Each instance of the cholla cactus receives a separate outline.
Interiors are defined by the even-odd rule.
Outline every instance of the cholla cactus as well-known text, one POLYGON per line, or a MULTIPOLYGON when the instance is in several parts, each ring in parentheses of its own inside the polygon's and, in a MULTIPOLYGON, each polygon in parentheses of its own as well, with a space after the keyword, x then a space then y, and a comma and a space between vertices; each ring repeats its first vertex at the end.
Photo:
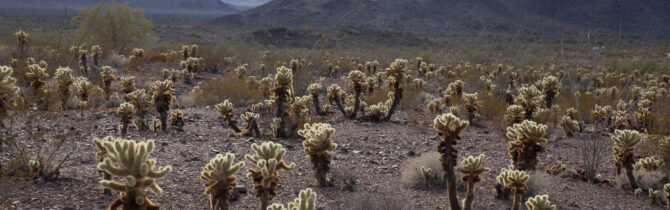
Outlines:
POLYGON ((99 91, 99 87, 92 84, 87 78, 83 77, 78 77, 75 84, 78 90, 77 93, 79 102, 80 114, 83 118, 84 114, 84 110, 89 107, 89 101, 88 103, 89 96, 95 92, 99 91))
MULTIPOLYGON (((107 155, 107 151, 104 145, 107 141, 113 144, 117 139, 111 136, 108 136, 101 139, 97 138, 93 138, 93 142, 98 149, 100 151, 96 153, 97 161, 98 163, 102 163, 107 155)), ((99 170, 97 171, 103 176, 103 180, 111 180, 111 177, 112 178, 110 174, 102 170, 97 169, 99 170)), ((111 190, 106 188, 103 188, 103 193, 106 195, 111 195, 111 190)))
POLYGON ((151 89, 153 103, 157 111, 160 115, 161 124, 162 125, 162 130, 166 130, 166 125, 167 118, 167 114, 170 108, 170 104, 174 99, 172 93, 175 91, 172 87, 173 83, 167 79, 163 81, 156 81, 152 84, 151 89))
POLYGON ((235 133, 240 133, 242 132, 237 125, 237 121, 234 119, 234 115, 233 111, 234 109, 233 105, 230 101, 226 100, 222 103, 216 104, 215 107, 216 108, 219 115, 223 117, 223 122, 227 122, 229 127, 235 131, 235 133))
POLYGON ((546 151, 546 146, 544 145, 548 140, 544 137, 547 126, 533 122, 533 121, 526 120, 519 124, 515 124, 507 129, 506 137, 511 140, 509 143, 508 150, 509 154, 512 158, 513 165, 516 170, 534 170, 537 163, 537 154, 546 151))
POLYGON ((523 107, 525 112, 525 119, 531 119, 535 111, 541 107, 543 100, 544 102, 544 97, 543 93, 534 86, 528 87, 522 87, 518 89, 519 94, 514 100, 515 103, 523 107))
POLYGON ((136 112, 137 117, 134 122, 136 128, 141 131, 147 130, 148 127, 145 118, 146 115, 149 111, 149 107, 151 107, 153 103, 147 96, 144 89, 140 89, 132 92, 126 95, 127 99, 130 103, 134 105, 136 112))
POLYGON ((120 127, 120 132, 125 135, 127 132, 128 125, 133 117, 135 113, 135 108, 131 103, 125 102, 120 105, 117 111, 117 113, 119 116, 121 120, 122 125, 120 127))
POLYGON ((663 185, 663 190, 665 194, 666 204, 667 209, 670 210, 670 183, 663 185))
POLYGON ((70 91, 70 87, 74 83, 74 79, 72 75, 72 70, 68 67, 60 67, 56 69, 55 78, 57 80, 58 84, 58 94, 61 100, 61 106, 62 110, 66 110, 67 108, 67 102, 69 98, 71 93, 70 91))
POLYGON ((183 113, 179 110, 175 110, 174 112, 170 113, 170 115, 171 127, 177 131, 183 131, 184 121, 183 117, 183 113))
POLYGON ((648 99, 643 99, 638 102, 638 111, 634 113, 634 118, 636 119, 637 125, 638 130, 649 133, 648 132, 652 125, 651 109, 652 101, 648 99))
POLYGON ((407 60, 401 59, 397 59, 391 63, 389 68, 387 68, 383 75, 389 79, 391 84, 390 85, 393 89, 393 95, 392 102, 390 106, 386 116, 384 119, 386 121, 390 120, 392 115, 399 104, 403 96, 404 82, 407 77, 407 60))
POLYGON ((204 193, 205 194, 210 196, 210 208, 217 210, 226 210, 230 209, 230 202, 232 195, 232 190, 237 186, 236 177, 235 175, 244 164, 243 162, 234 163, 235 159, 235 155, 231 153, 226 153, 225 156, 217 154, 215 158, 211 159, 207 165, 203 169, 199 178, 208 181, 204 193))
POLYGON ((608 105, 604 106, 599 106, 597 103, 591 113, 593 121, 597 125, 608 127, 611 122, 611 115, 613 110, 611 106, 608 105))
POLYGON ((25 53, 25 46, 27 42, 29 35, 29 34, 23 31, 17 31, 15 34, 15 36, 17 40, 17 46, 19 54, 19 59, 23 60, 25 53))
POLYGON ((275 134, 276 137, 287 137, 286 129, 286 125, 289 121, 290 113, 286 110, 286 106, 289 106, 292 98, 293 81, 293 77, 292 70, 282 66, 282 67, 277 68, 277 72, 275 76, 275 82, 273 91, 276 105, 277 109, 275 117, 282 119, 281 123, 277 127, 275 134))
POLYGON ((654 171, 659 169, 663 167, 665 162, 661 159, 652 156, 650 157, 644 158, 639 160, 635 163, 634 168, 637 170, 654 171))
POLYGON ((615 130, 614 136, 613 134, 611 138, 614 142, 613 149, 613 153, 617 170, 617 175, 619 175, 622 167, 626 170, 626 175, 628 179, 631 189, 635 189, 638 188, 635 179, 633 175, 634 163, 635 163, 634 156, 634 151, 635 147, 642 139, 641 134, 636 131, 630 130, 615 130))
POLYGON ((641 188, 637 188, 636 190, 635 188, 634 195, 636 198, 640 198, 640 196, 643 191, 643 189, 641 188))
POLYGON ((525 111, 523 107, 519 105, 511 105, 506 109, 506 113, 504 117, 506 122, 511 125, 515 124, 520 123, 524 120, 525 116, 525 111))
POLYGON ((451 209, 460 209, 460 205, 456 193, 456 183, 454 169, 456 166, 457 156, 458 150, 454 147, 461 138, 459 133, 470 124, 466 121, 462 121, 452 114, 443 114, 435 118, 433 127, 437 131, 438 135, 442 137, 442 141, 438 145, 438 151, 441 155, 440 160, 442 163, 443 169, 445 172, 444 178, 447 183, 447 192, 451 209))
POLYGON ((94 45, 91 47, 91 51, 93 60, 93 66, 97 67, 99 64, 100 57, 102 53, 102 48, 98 45, 94 45))
POLYGON ((381 103, 374 104, 367 107, 366 115, 366 119, 370 121, 377 122, 381 122, 386 115, 389 110, 389 108, 385 102, 379 102, 381 103))
POLYGON ((467 183, 467 191, 465 200, 463 202, 463 210, 472 210, 472 204, 474 196, 474 192, 475 188, 474 187, 475 183, 481 181, 481 174, 482 174, 491 170, 483 166, 484 154, 480 154, 480 155, 476 157, 470 156, 463 160, 460 167, 456 168, 457 171, 463 174, 461 179, 467 183))
POLYGON ((429 168, 422 166, 421 165, 420 170, 421 174, 424 180, 424 183, 426 188, 430 187, 430 184, 432 180, 436 178, 436 174, 432 171, 432 168, 429 168))
POLYGON ((575 132, 580 130, 579 122, 576 120, 572 119, 569 115, 566 115, 562 117, 559 123, 559 127, 563 130, 567 137, 568 136, 573 136, 573 135, 575 132))
POLYGON ((266 209, 269 210, 316 210, 316 193, 314 192, 309 188, 305 189, 307 190, 301 190, 298 198, 288 204, 288 209, 287 209, 281 204, 273 204, 266 209))
POLYGON ((320 104, 319 97, 320 94, 322 89, 322 85, 319 83, 313 83, 308 86, 307 91, 312 97, 313 102, 312 103, 317 114, 321 116, 325 116, 328 115, 328 112, 323 111, 320 104))
POLYGON ((43 80, 45 79, 49 76, 46 72, 46 68, 43 67, 38 64, 32 64, 28 66, 28 72, 25 73, 25 75, 30 81, 30 87, 33 88, 35 95, 37 96, 41 93, 42 89, 42 87, 47 83, 43 80))
POLYGON ((310 114, 309 109, 312 105, 312 101, 311 96, 307 95, 300 97, 295 97, 292 104, 291 104, 289 116, 291 116, 289 124, 291 124, 287 133, 288 133, 290 137, 294 137, 298 136, 297 134, 298 130, 303 128, 304 124, 308 122, 310 114))
POLYGON ((355 100, 354 104, 353 111, 348 117, 351 119, 355 119, 358 111, 360 107, 360 96, 363 90, 363 83, 365 82, 366 74, 360 71, 356 70, 350 72, 347 77, 351 82, 352 84, 352 88, 354 92, 354 98, 355 100))
POLYGON ((118 208, 127 209, 159 209, 160 207, 150 201, 143 191, 149 189, 154 193, 158 195, 162 195, 162 190, 158 185, 156 181, 165 177, 171 170, 170 166, 165 167, 158 170, 154 169, 156 163, 156 159, 147 159, 150 154, 154 149, 154 141, 150 140, 145 142, 138 143, 133 140, 125 140, 119 139, 112 142, 105 142, 104 146, 107 152, 106 156, 102 162, 98 164, 98 169, 106 172, 112 175, 126 180, 126 183, 122 183, 112 180, 102 180, 98 182, 102 187, 121 192, 121 196, 115 200, 109 205, 108 209, 114 209, 118 208))
POLYGON ((103 91, 105 98, 105 99, 109 100, 109 98, 112 92, 111 87, 113 82, 117 80, 116 71, 116 70, 109 66, 104 66, 103 65, 102 70, 100 73, 103 83, 103 91))
POLYGON ((242 79, 246 75, 248 66, 248 64, 244 63, 246 64, 241 65, 234 69, 234 71, 238 78, 242 79))
POLYGON ((245 135, 243 136, 250 136, 261 137, 260 129, 259 129, 257 120, 260 119, 260 115, 256 114, 252 112, 245 112, 244 114, 240 115, 240 119, 241 117, 245 122, 245 129, 241 133, 235 134, 239 136, 245 135))
POLYGON ((470 123, 474 123, 474 120, 478 114, 476 114, 476 111, 481 107, 481 103, 478 99, 478 93, 473 93, 475 94, 464 94, 462 100, 463 98, 463 104, 466 109, 468 113, 468 120, 470 123))
POLYGON ((324 187, 328 185, 327 178, 327 174, 330 169, 330 161, 331 157, 329 153, 337 147, 337 144, 333 143, 332 139, 335 129, 331 128, 330 124, 322 123, 318 123, 314 124, 305 124, 305 129, 298 131, 298 135, 302 136, 306 140, 302 142, 305 151, 309 156, 310 162, 312 163, 319 186, 324 187))
POLYGON ((506 187, 510 189, 514 194, 512 210, 520 210, 520 206, 524 195, 526 194, 527 190, 526 182, 529 180, 529 175, 527 175, 525 171, 513 170, 515 171, 511 171, 507 174, 506 181, 507 182, 506 187))
POLYGON ((122 89, 124 94, 128 94, 134 91, 135 91, 136 87, 135 86, 135 77, 133 76, 128 76, 126 77, 121 77, 120 80, 120 85, 122 89))
POLYGON ((551 203, 548 198, 550 197, 547 195, 537 195, 537 196, 529 198, 528 201, 525 202, 526 206, 529 210, 554 210, 556 209, 556 205, 551 204, 551 203))
POLYGON ((449 84, 448 83, 447 89, 446 89, 444 94, 447 95, 455 96, 459 98, 463 96, 464 84, 461 80, 457 80, 453 82, 449 84))
POLYGON ((334 103, 344 116, 347 116, 346 112, 342 104, 342 98, 346 96, 346 95, 339 85, 335 84, 331 84, 327 89, 327 96, 331 105, 334 103))
POLYGON ((652 188, 650 188, 648 192, 648 196, 650 200, 650 205, 652 206, 658 203, 660 204, 661 195, 661 191, 659 190, 655 190, 652 188))
POLYGON ((270 200, 270 196, 276 196, 276 187, 280 180, 278 175, 279 170, 292 171, 295 167, 295 163, 286 164, 283 159, 286 150, 279 144, 271 142, 265 142, 260 145, 252 144, 251 146, 255 153, 254 155, 247 155, 244 157, 258 169, 248 168, 247 171, 247 176, 254 181, 254 191, 255 189, 257 194, 256 196, 260 198, 261 204, 261 209, 267 209, 270 200))
POLYGON ((151 131, 157 131, 162 128, 162 126, 160 120, 158 118, 154 117, 153 119, 152 117, 151 131))
POLYGON ((507 178, 511 173, 514 170, 512 165, 510 165, 509 168, 502 168, 500 173, 496 178, 496 183, 494 187, 494 192, 496 199, 502 200, 504 199, 508 199, 509 195, 511 191, 507 186, 508 183, 507 178))
POLYGON ((543 94, 544 92, 546 104, 546 108, 551 108, 552 106, 552 102, 555 97, 558 96, 560 91, 561 85, 557 77, 553 76, 549 76, 544 78, 541 82, 541 86, 543 94))
POLYGON ((132 69, 139 70, 140 67, 143 61, 143 56, 144 58, 145 53, 143 49, 135 48, 131 51, 129 58, 130 60, 130 64, 132 69))
POLYGON ((416 79, 414 79, 413 82, 414 88, 418 90, 424 89, 425 85, 426 85, 426 81, 422 79, 418 78, 416 79))
POLYGON ((442 108, 441 99, 433 99, 426 105, 426 109, 431 112, 435 113, 439 113, 442 112, 442 108))

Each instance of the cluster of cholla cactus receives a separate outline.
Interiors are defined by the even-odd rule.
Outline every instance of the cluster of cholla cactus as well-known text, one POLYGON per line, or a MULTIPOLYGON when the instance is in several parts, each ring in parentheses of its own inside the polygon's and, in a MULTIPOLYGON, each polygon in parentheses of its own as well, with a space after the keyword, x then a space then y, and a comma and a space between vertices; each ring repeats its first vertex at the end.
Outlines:
POLYGON ((260 145, 254 144, 250 145, 255 153, 252 155, 246 155, 245 158, 257 168, 247 168, 247 176, 254 181, 254 189, 256 192, 256 196, 259 197, 261 209, 267 209, 270 203, 271 197, 276 195, 276 186, 280 183, 279 175, 279 171, 282 170, 290 171, 294 169, 295 163, 287 164, 283 158, 286 151, 282 145, 271 142, 265 142, 260 145))
POLYGON ((170 110, 170 105, 174 99, 173 94, 174 90, 172 87, 173 83, 167 79, 163 81, 156 81, 152 84, 151 88, 152 102, 160 116, 161 126, 162 130, 166 130, 166 124, 169 108, 170 110))
POLYGON ((617 175, 620 175, 622 167, 624 169, 630 186, 632 190, 637 189, 637 184, 633 173, 635 161, 634 158, 634 150, 636 145, 642 140, 642 136, 639 132, 632 130, 616 130, 614 134, 611 138, 614 142, 613 149, 613 155, 615 160, 615 164, 617 171, 617 175))
POLYGON ((310 162, 312 163, 319 186, 323 187, 328 186, 327 174, 330 170, 330 162, 331 156, 329 152, 335 149, 338 145, 332 142, 332 136, 335 131, 329 124, 323 123, 318 123, 314 124, 306 124, 304 128, 297 133, 304 138, 303 144, 304 150, 309 156, 310 162))
POLYGON ((120 130, 121 134, 126 134, 127 132, 128 126, 130 123, 135 113, 135 108, 133 104, 126 102, 120 105, 117 111, 117 113, 119 116, 121 120, 120 130))
POLYGON ((252 112, 246 112, 239 116, 245 121, 245 127, 243 131, 237 126, 237 122, 234 118, 234 108, 232 103, 227 100, 223 102, 215 105, 218 113, 222 118, 223 116, 222 122, 226 122, 228 127, 234 130, 236 136, 253 136, 260 137, 261 135, 260 130, 258 125, 258 121, 261 116, 252 112))
POLYGON ((663 160, 654 156, 650 156, 650 157, 643 158, 639 160, 634 164, 634 168, 637 170, 651 171, 655 171, 660 169, 664 167, 665 163, 663 160))
POLYGON ((275 203, 269 206, 268 206, 267 210, 316 210, 316 197, 317 197, 316 193, 311 190, 313 189, 308 188, 304 190, 300 190, 299 197, 295 199, 294 200, 294 201, 288 203, 288 209, 283 206, 285 205, 275 203))
POLYGON ((116 70, 109 66, 103 66, 101 71, 100 74, 102 79, 103 87, 103 92, 105 99, 109 100, 111 95, 112 95, 112 91, 111 87, 113 82, 117 80, 116 71, 116 70))
POLYGON ((143 49, 138 48, 134 48, 130 53, 129 60, 130 58, 130 65, 131 69, 138 70, 142 64, 145 53, 143 49))
POLYGON ((573 136, 575 132, 581 131, 580 125, 578 120, 576 120, 577 115, 576 117, 577 110, 573 108, 569 108, 571 109, 566 110, 566 115, 562 116, 562 117, 559 122, 559 127, 563 130, 567 137, 568 136, 573 136))
POLYGON ((323 107, 320 105, 319 96, 321 93, 322 89, 322 85, 319 83, 313 83, 308 86, 307 91, 311 96, 313 101, 312 103, 316 113, 321 116, 325 116, 329 114, 330 110, 330 104, 325 104, 323 107))
POLYGON ((481 181, 481 174, 482 174, 491 170, 483 166, 484 154, 480 154, 480 155, 476 157, 470 156, 463 160, 460 167, 456 168, 457 171, 463 174, 462 179, 464 181, 467 183, 467 188, 466 197, 463 203, 463 210, 471 210, 474 197, 474 193, 475 189, 474 187, 475 183, 481 181))
POLYGON ((68 67, 60 67, 56 69, 54 80, 55 78, 58 83, 57 89, 57 93, 61 101, 61 109, 66 111, 67 107, 67 102, 70 97, 71 93, 70 88, 73 84, 74 83, 74 79, 72 75, 72 70, 68 67))
POLYGON ((511 105, 506 108, 506 113, 504 116, 505 122, 509 124, 510 125, 517 124, 523 122, 523 121, 525 117, 525 110, 522 106, 518 105, 511 105))
POLYGON ((652 119, 651 115, 652 111, 651 112, 652 101, 649 99, 641 99, 637 104, 638 110, 634 113, 634 117, 636 121, 637 125, 637 129, 643 132, 648 133, 652 126, 652 119))
POLYGON ((102 93, 102 89, 98 86, 90 82, 87 78, 83 77, 78 77, 76 80, 75 85, 77 88, 77 95, 79 102, 79 106, 80 114, 83 118, 84 114, 84 110, 85 110, 91 105, 89 100, 90 96, 100 94, 102 93))
MULTIPOLYGON (((143 131, 148 129, 147 122, 146 124, 145 117, 149 111, 149 107, 151 107, 153 103, 152 103, 151 99, 148 98, 146 93, 144 89, 138 89, 126 94, 126 101, 130 102, 135 108, 137 117, 133 123, 138 130, 143 131)), ((132 81, 134 80, 129 80, 132 81)))
POLYGON ((518 89, 519 94, 514 98, 514 103, 519 105, 524 108, 525 115, 524 119, 533 119, 532 117, 535 112, 542 107, 542 103, 546 100, 544 100, 544 94, 538 89, 534 86, 525 86, 527 87, 522 87, 518 89))
POLYGON ((513 203, 512 210, 520 210, 521 203, 523 198, 527 191, 527 187, 526 184, 530 177, 525 171, 514 170, 512 171, 508 171, 508 175, 507 173, 505 183, 506 188, 509 188, 514 195, 513 199, 513 203))
POLYGON ((232 195, 232 190, 237 186, 236 177, 235 175, 244 164, 244 162, 239 162, 235 163, 235 155, 230 153, 226 153, 225 156, 220 154, 216 155, 216 157, 210 160, 201 173, 200 178, 207 181, 206 187, 204 193, 210 197, 210 208, 217 210, 226 210, 230 209, 230 202, 232 195))
POLYGON ((102 180, 97 183, 104 188, 120 192, 120 197, 116 199, 109 205, 108 209, 160 209, 159 205, 152 203, 144 193, 147 188, 157 195, 162 195, 162 189, 157 185, 157 180, 162 179, 171 171, 171 167, 169 166, 155 170, 156 160, 147 158, 155 149, 153 140, 139 143, 133 140, 115 139, 110 139, 104 142, 105 154, 102 162, 98 163, 98 169, 126 181, 125 183, 118 182, 114 180, 102 180))
POLYGON ((511 156, 513 165, 516 170, 534 170, 537 163, 537 157, 538 153, 546 151, 546 146, 544 145, 547 141, 545 134, 547 127, 546 125, 536 123, 532 121, 526 120, 519 124, 515 124, 511 127, 507 127, 506 137, 510 140, 508 148, 509 155, 511 156))
POLYGON ((475 112, 480 109, 481 105, 481 103, 478 98, 478 93, 473 93, 475 94, 463 94, 462 100, 463 102, 463 106, 464 106, 468 113, 468 119, 470 123, 474 123, 475 117, 476 119, 479 115, 475 112))
MULTIPOLYGON (((97 161, 98 163, 102 163, 107 155, 107 150, 105 146, 106 141, 107 142, 113 143, 116 139, 112 136, 108 136, 101 139, 97 138, 93 138, 93 142, 98 149, 100 151, 96 153, 97 161)), ((99 172, 102 176, 103 180, 111 180, 111 177, 112 178, 110 174, 103 170, 98 169, 98 174, 99 172)), ((111 190, 107 188, 103 188, 103 193, 106 195, 111 195, 111 190)))
POLYGON ((46 80, 49 76, 46 70, 46 63, 41 64, 34 64, 28 65, 28 71, 24 74, 30 82, 30 86, 33 91, 33 95, 36 100, 35 101, 36 105, 39 106, 41 110, 45 110, 48 108, 48 104, 45 98, 49 94, 50 90, 45 88, 46 84, 46 80))
POLYGON ((389 67, 385 70, 383 76, 390 80, 390 85, 393 90, 392 95, 391 102, 386 115, 383 120, 387 121, 390 120, 397 107, 400 103, 400 101, 403 97, 404 83, 407 77, 407 60, 401 59, 397 59, 391 63, 389 67))
POLYGON ((360 97, 363 90, 366 77, 365 73, 361 72, 362 71, 354 70, 356 71, 352 71, 348 74, 347 79, 349 79, 351 83, 351 87, 354 93, 354 100, 355 100, 352 112, 347 116, 351 119, 355 119, 358 111, 359 111, 360 107, 360 97))
POLYGON ((442 163, 443 170, 445 171, 444 178, 447 183, 447 191, 450 208, 456 210, 461 209, 456 192, 456 181, 454 168, 456 167, 458 155, 458 151, 455 147, 457 141, 461 139, 460 132, 464 129, 468 127, 469 123, 466 121, 462 121, 452 114, 443 114, 435 118, 433 127, 442 138, 442 140, 439 144, 437 150, 441 155, 440 160, 442 163))

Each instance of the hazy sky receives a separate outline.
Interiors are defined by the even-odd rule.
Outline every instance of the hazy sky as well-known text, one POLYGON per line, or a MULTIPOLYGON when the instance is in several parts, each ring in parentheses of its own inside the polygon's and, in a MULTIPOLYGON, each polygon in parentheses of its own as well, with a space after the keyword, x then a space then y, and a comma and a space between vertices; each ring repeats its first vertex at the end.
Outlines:
POLYGON ((223 0, 221 1, 226 2, 234 5, 248 7, 252 7, 260 5, 269 1, 271 0, 223 0))

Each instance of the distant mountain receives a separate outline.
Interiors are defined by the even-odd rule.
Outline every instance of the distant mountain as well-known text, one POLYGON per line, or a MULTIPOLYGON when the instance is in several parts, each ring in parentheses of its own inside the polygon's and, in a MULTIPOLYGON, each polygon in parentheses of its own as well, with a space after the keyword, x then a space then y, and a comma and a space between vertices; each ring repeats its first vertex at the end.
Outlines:
POLYGON ((339 25, 409 32, 417 34, 428 34, 448 36, 453 35, 530 35, 557 36, 589 33, 617 37, 620 29, 624 36, 649 36, 670 38, 670 0, 492 0, 274 0, 258 7, 242 12, 218 18, 209 23, 228 28, 254 28, 272 26, 294 27, 301 26, 324 27, 339 25))
MULTIPOLYGON (((116 2, 123 3, 130 3, 131 7, 144 10, 145 13, 154 14, 178 14, 201 15, 223 15, 237 13, 240 11, 231 5, 218 0, 116 0, 116 2)), ((40 9, 61 9, 65 8, 74 9, 79 9, 92 6, 104 2, 109 2, 112 0, 0 0, 0 8, 17 8, 40 9)))

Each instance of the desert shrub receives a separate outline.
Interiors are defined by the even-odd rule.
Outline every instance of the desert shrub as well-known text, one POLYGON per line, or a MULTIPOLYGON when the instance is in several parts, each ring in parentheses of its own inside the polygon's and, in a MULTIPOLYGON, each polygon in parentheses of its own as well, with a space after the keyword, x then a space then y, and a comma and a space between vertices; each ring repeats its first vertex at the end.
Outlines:
MULTIPOLYGON (((650 189, 662 189, 665 184, 670 182, 670 175, 667 174, 667 172, 660 171, 656 171, 634 170, 633 173, 637 184, 639 188, 647 190, 650 189)), ((615 182, 618 187, 622 189, 630 189, 630 185, 627 177, 622 175, 616 177, 615 182)))
POLYGON ((356 192, 358 189, 357 183, 357 179, 356 175, 352 169, 347 169, 339 168, 335 167, 335 169, 332 173, 331 178, 331 182, 336 186, 345 191, 350 192, 356 192))
POLYGON ((91 8, 85 8, 80 10, 78 16, 72 18, 72 22, 78 25, 76 32, 80 37, 84 37, 84 41, 90 43, 97 43, 104 49, 108 49, 116 51, 120 51, 125 49, 130 46, 138 46, 146 43, 147 39, 152 38, 153 23, 145 18, 142 10, 131 10, 129 3, 121 4, 113 1, 97 5, 91 8))
POLYGON ((608 150, 608 139, 604 138, 599 135, 593 135, 591 136, 580 140, 579 150, 580 152, 580 161, 581 165, 585 171, 585 178, 589 181, 595 181, 597 177, 597 173, 600 167, 604 161, 604 156, 608 150))
POLYGON ((246 80, 238 78, 232 75, 228 75, 221 79, 207 79, 197 83, 199 84, 194 87, 190 94, 194 98, 194 102, 196 105, 203 106, 207 105, 210 106, 221 102, 227 99, 228 100, 235 104, 242 105, 248 105, 263 99, 263 92, 256 87, 255 88, 253 83, 250 83, 246 80))
MULTIPOLYGON (((440 154, 436 152, 428 152, 430 153, 425 153, 418 157, 409 160, 401 170, 400 180, 404 187, 408 187, 427 190, 428 189, 446 189, 446 183, 443 178, 444 172, 441 170, 442 166, 440 160, 440 154), (432 169, 433 177, 427 184, 421 169, 422 167, 432 169)), ((461 191, 466 189, 466 183, 459 179, 457 179, 457 188, 461 191)), ((460 172, 455 175, 460 178, 460 172)))
POLYGON ((481 106, 485 108, 479 110, 480 115, 485 119, 491 122, 495 126, 502 126, 502 120, 503 122, 505 112, 501 110, 506 110, 506 106, 503 100, 495 97, 495 96, 487 94, 483 94, 479 96, 480 103, 481 101, 481 106))

